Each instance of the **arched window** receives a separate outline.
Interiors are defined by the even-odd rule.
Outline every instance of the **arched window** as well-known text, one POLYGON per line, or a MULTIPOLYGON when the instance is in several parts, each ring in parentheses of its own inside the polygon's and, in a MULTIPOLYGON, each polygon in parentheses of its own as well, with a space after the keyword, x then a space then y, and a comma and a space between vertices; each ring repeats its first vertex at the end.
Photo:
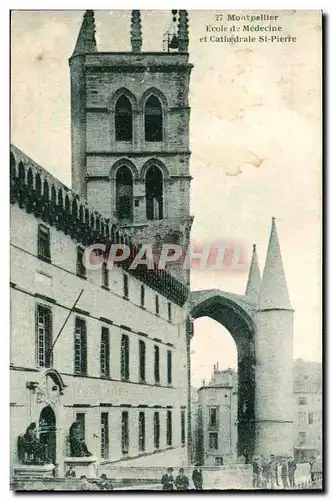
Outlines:
POLYGON ((157 166, 151 166, 148 170, 146 174, 145 182, 146 192, 146 216, 148 220, 159 220, 163 219, 163 178, 162 174, 160 170, 157 166))
POLYGON ((163 140, 163 117, 161 104, 159 100, 156 96, 152 95, 147 99, 145 106, 145 140, 151 142, 159 142, 163 140))
POLYGON ((133 179, 132 174, 130 170, 127 166, 123 166, 118 169, 116 176, 116 205, 117 217, 121 220, 125 220, 132 221, 133 215, 133 179))
POLYGON ((130 101, 125 95, 121 95, 118 99, 116 103, 115 110, 115 137, 116 141, 132 141, 133 131, 132 108, 130 101))

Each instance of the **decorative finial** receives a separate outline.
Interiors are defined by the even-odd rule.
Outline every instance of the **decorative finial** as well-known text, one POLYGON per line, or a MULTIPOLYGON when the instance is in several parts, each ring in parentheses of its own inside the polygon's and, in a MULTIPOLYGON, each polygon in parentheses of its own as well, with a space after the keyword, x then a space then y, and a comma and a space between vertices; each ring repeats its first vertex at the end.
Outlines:
POLYGON ((188 14, 186 10, 179 10, 178 36, 178 44, 179 52, 187 52, 188 50, 189 41, 189 37, 188 24, 189 26, 188 18, 188 14))
POLYGON ((141 52, 142 42, 142 34, 141 23, 140 10, 132 10, 131 21, 131 42, 132 52, 138 53, 141 52))
POLYGON ((275 223, 275 220, 276 218, 272 216, 272 223, 275 223))
POLYGON ((256 250, 256 245, 257 244, 253 243, 253 252, 257 251, 256 250))
POLYGON ((95 52, 97 51, 97 48, 95 36, 95 27, 94 10, 87 10, 84 15, 83 20, 79 34, 77 40, 73 55, 77 54, 81 54, 95 52))

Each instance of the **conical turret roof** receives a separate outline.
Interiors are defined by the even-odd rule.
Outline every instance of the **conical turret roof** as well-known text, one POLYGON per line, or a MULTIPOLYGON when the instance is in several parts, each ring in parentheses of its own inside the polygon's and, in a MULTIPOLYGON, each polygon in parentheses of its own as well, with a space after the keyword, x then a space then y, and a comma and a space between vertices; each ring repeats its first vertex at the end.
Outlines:
POLYGON ((253 250, 251 263, 248 278, 246 290, 245 294, 247 298, 251 300, 255 303, 257 303, 261 284, 261 278, 258 261, 255 243, 253 246, 253 250))
POLYGON ((272 225, 267 254, 260 290, 258 305, 260 310, 279 309, 285 309, 292 310, 289 297, 287 284, 283 264, 276 226, 275 218, 272 218, 272 225))

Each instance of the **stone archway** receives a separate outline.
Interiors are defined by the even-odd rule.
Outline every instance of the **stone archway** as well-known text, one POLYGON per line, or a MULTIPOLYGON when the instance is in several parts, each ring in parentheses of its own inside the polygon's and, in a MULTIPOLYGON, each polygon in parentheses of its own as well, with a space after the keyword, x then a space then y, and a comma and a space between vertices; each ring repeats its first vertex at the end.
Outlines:
POLYGON ((238 443, 237 451, 239 456, 244 456, 250 461, 255 452, 255 368, 256 364, 255 347, 255 333, 256 327, 253 318, 253 309, 249 302, 243 297, 217 290, 209 290, 207 291, 192 292, 190 295, 190 313, 192 320, 205 316, 212 318, 226 328, 232 336, 237 347, 238 363, 238 443))

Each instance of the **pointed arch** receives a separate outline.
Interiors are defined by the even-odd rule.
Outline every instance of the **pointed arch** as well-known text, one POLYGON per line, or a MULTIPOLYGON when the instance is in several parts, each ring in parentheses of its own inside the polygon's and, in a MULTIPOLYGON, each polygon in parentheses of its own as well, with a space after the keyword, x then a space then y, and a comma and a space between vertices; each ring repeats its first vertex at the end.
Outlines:
POLYGON ((20 161, 19 164, 19 179, 21 183, 25 183, 25 169, 24 165, 22 161, 20 161))
POLYGON ((124 87, 117 90, 111 97, 109 101, 109 109, 114 118, 113 117, 114 140, 117 141, 131 142, 133 140, 134 130, 133 132, 134 124, 134 115, 137 110, 137 101, 133 93, 124 87))
POLYGON ((156 88, 151 88, 145 91, 140 101, 140 107, 141 111, 144 115, 144 137, 146 142, 160 142, 165 141, 166 133, 165 122, 166 124, 166 116, 168 108, 167 100, 164 94, 156 88))
POLYGON ((43 197, 45 200, 49 200, 49 187, 47 179, 45 179, 43 183, 43 197))
POLYGON ((151 158, 145 162, 142 167, 140 171, 140 178, 142 181, 145 180, 146 174, 148 170, 151 166, 157 166, 160 170, 162 173, 164 180, 168 180, 170 176, 169 171, 167 167, 162 161, 157 158, 151 158))
POLYGON ((116 211, 117 217, 121 220, 125 220, 132 221, 133 217, 133 177, 132 172, 128 166, 125 164, 117 169, 116 176, 116 211))
POLYGON ((147 220, 159 220, 163 219, 163 175, 161 170, 157 165, 151 164, 146 172, 145 179, 145 186, 146 208, 146 216, 147 220))
POLYGON ((37 173, 35 179, 35 185, 37 197, 40 197, 41 195, 42 184, 41 181, 41 177, 39 173, 37 173))
POLYGON ((117 100, 115 106, 115 141, 132 141, 133 137, 133 115, 132 106, 130 101, 128 97, 122 94, 117 100))
POLYGON ((55 188, 54 184, 52 184, 51 191, 51 200, 54 205, 56 204, 57 196, 56 192, 56 188, 55 188))
POLYGON ((61 210, 63 209, 63 195, 62 188, 60 188, 58 192, 58 205, 61 210))
POLYGON ((130 159, 126 158, 122 158, 118 160, 112 165, 112 166, 110 170, 110 180, 114 182, 116 179, 118 169, 122 167, 123 165, 127 166, 130 170, 133 178, 133 180, 137 180, 139 176, 137 167, 135 165, 130 159))
POLYGON ((77 202, 75 198, 74 198, 72 202, 72 217, 75 221, 76 220, 78 215, 78 211, 77 202))
POLYGON ((33 191, 34 184, 33 181, 33 175, 31 167, 28 169, 27 180, 28 191, 31 192, 33 191))
POLYGON ((16 178, 16 162, 15 157, 13 153, 14 152, 10 152, 10 167, 11 177, 16 178))
POLYGON ((163 138, 163 112, 160 100, 154 95, 150 95, 146 101, 144 109, 144 133, 145 141, 150 142, 162 142, 163 138))

